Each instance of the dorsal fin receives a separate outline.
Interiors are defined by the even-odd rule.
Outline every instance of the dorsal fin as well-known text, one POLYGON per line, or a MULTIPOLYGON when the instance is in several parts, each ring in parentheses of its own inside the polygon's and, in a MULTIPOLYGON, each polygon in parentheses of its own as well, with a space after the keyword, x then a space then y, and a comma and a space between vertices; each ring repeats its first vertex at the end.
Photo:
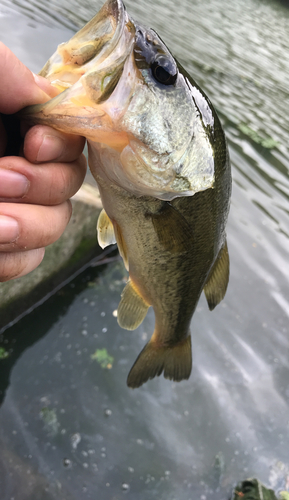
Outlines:
POLYGON ((114 232, 114 228, 112 223, 105 211, 106 210, 102 209, 99 215, 97 223, 97 230, 98 242, 101 248, 104 248, 109 245, 117 243, 116 242, 116 240, 114 232))
POLYGON ((226 240, 224 244, 220 250, 216 260, 210 272, 206 283, 204 287, 204 290, 210 311, 214 309, 224 297, 227 289, 229 278, 229 257, 227 245, 226 240))
POLYGON ((117 318, 119 325, 123 328, 130 330, 134 330, 141 324, 145 317, 147 313, 149 306, 140 295, 131 281, 128 282, 123 291, 121 296, 121 300, 119 304, 117 314, 117 318))

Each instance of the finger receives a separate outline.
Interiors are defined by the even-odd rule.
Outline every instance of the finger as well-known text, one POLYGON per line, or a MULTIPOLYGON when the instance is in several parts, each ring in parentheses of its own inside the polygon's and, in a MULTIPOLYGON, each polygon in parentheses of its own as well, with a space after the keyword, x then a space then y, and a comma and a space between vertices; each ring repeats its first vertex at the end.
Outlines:
POLYGON ((33 73, 33 75, 35 82, 38 86, 41 89, 48 95, 52 98, 56 96, 60 93, 60 90, 55 87, 45 78, 40 76, 33 73))
POLYGON ((0 44, 0 66, 1 70, 0 89, 0 111, 3 113, 11 114, 16 112, 28 105, 31 104, 46 102, 50 97, 36 84, 33 74, 1 41, 0 44))
POLYGON ((0 203, 0 252, 11 252, 24 251, 44 247, 54 242, 60 237, 68 223, 71 215, 71 203, 68 201, 58 205, 49 207, 38 205, 30 205, 10 203, 0 203))
POLYGON ((83 137, 61 133, 47 126, 36 125, 27 132, 24 142, 24 155, 29 161, 35 163, 51 161, 59 161, 69 162, 75 160, 81 153, 84 147, 85 141, 83 137))
POLYGON ((85 176, 86 170, 86 160, 83 154, 76 161, 68 163, 50 163, 35 165, 20 157, 8 157, 0 158, 0 201, 10 202, 28 203, 38 205, 58 205, 73 196, 81 186, 85 176))
POLYGON ((37 267, 41 262, 44 256, 45 251, 43 247, 39 249, 15 253, 0 253, 0 282, 3 282, 23 276, 29 273, 37 267))

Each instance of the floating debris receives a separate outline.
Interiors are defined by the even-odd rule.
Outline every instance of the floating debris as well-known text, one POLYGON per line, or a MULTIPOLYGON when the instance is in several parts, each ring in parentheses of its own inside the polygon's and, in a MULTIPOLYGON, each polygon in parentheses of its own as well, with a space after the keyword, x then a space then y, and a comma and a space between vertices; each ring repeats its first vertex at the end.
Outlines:
POLYGON ((81 440, 81 435, 78 433, 76 433, 71 436, 71 444, 73 449, 76 449, 81 440))
POLYGON ((219 452, 215 457, 213 468, 215 472, 219 477, 219 479, 220 479, 225 469, 225 461, 224 456, 222 452, 219 452))
POLYGON ((111 369, 113 364, 114 359, 112 356, 108 354, 107 350, 104 348, 102 349, 97 349, 94 354, 91 355, 91 359, 94 360, 95 360, 99 363, 102 368, 107 369, 111 369))
POLYGON ((43 407, 40 412, 40 416, 44 423, 46 429, 50 435, 56 435, 58 432, 60 425, 58 421, 56 411, 55 409, 51 409, 48 407, 43 407))

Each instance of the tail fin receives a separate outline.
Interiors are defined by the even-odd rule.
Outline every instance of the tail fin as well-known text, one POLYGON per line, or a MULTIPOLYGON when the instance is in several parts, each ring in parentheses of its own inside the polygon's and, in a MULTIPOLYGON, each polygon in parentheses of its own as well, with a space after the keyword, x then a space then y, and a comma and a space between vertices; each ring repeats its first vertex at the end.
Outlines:
POLYGON ((190 334, 186 339, 173 346, 160 346, 152 340, 149 341, 139 355, 129 373, 127 380, 128 387, 135 388, 139 387, 150 379, 154 378, 164 372, 164 377, 175 381, 179 381, 190 378, 192 365, 191 339, 190 334))

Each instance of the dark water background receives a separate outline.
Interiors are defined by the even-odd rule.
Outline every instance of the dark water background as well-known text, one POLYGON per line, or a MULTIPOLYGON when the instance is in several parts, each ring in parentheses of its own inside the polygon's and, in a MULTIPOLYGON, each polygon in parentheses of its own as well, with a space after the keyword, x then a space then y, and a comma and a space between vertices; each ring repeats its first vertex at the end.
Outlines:
MULTIPOLYGON (((113 314, 118 304, 125 277, 122 264, 117 260, 103 267, 90 268, 30 315, 5 332, 4 346, 11 355, 0 361, 2 400, 0 411, 0 500, 66 500, 93 499, 226 500, 235 482, 253 476, 276 490, 289 489, 289 112, 289 10, 279 1, 241 0, 234 2, 227 0, 183 0, 181 5, 171 0, 128 0, 125 5, 133 16, 156 30, 212 100, 226 129, 232 161, 233 177, 232 203, 227 231, 231 265, 230 283, 225 299, 213 313, 209 312, 203 295, 192 322, 194 368, 190 381, 177 384, 159 378, 134 391, 128 390, 125 381, 130 367, 153 330, 154 318, 151 311, 137 332, 120 330, 113 314), (92 356, 97 349, 105 349, 112 358, 112 369, 103 369, 92 356)), ((0 38, 34 71, 38 71, 60 42, 65 40, 100 8, 101 2, 55 1, 2 1, 0 8, 0 38)))

